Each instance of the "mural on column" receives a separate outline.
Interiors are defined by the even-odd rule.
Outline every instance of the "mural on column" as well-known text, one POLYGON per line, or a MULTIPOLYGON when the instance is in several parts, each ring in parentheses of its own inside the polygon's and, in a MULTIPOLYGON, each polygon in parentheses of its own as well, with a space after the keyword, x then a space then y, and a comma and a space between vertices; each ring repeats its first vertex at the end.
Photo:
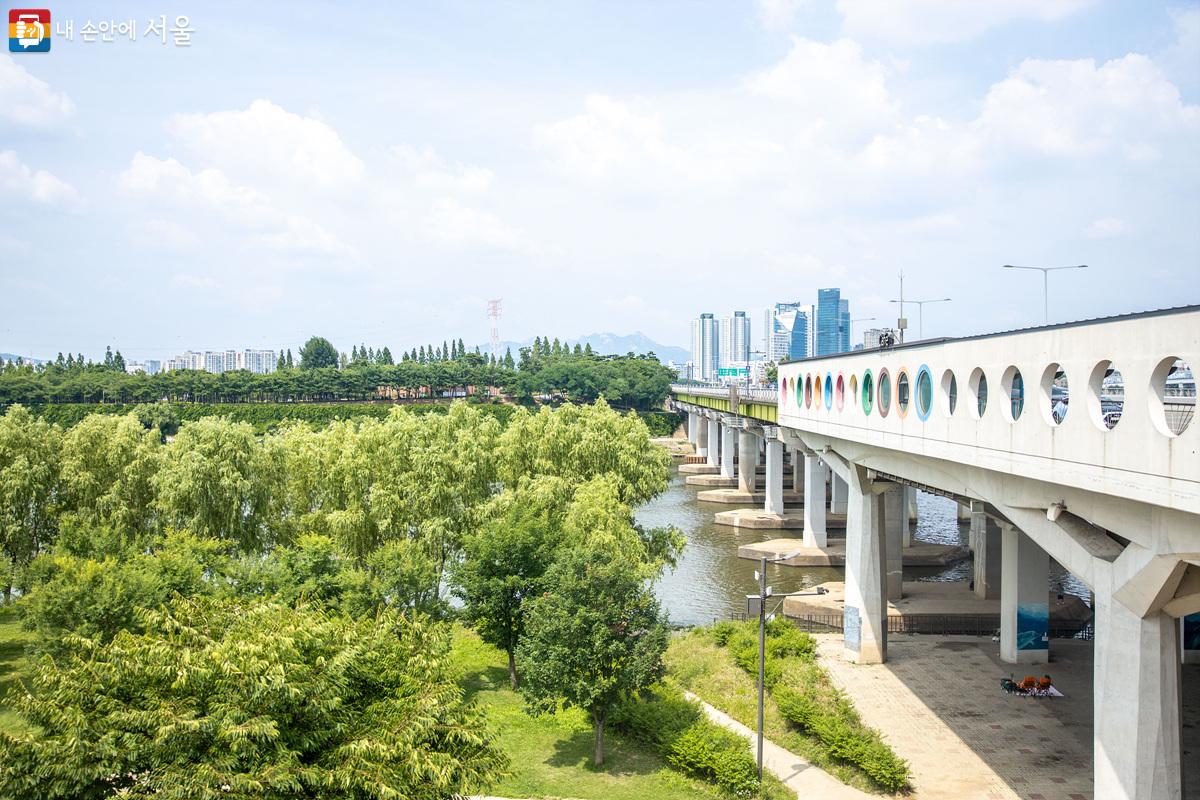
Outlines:
POLYGON ((844 621, 843 625, 844 643, 844 648, 857 652, 860 650, 861 633, 861 624, 858 607, 848 605, 844 607, 844 621))
POLYGON ((1017 613, 1016 640, 1018 650, 1048 650, 1048 618, 1049 614, 1048 603, 1018 604, 1017 613))
POLYGON ((1200 613, 1195 613, 1184 617, 1183 626, 1183 650, 1196 650, 1200 651, 1200 613))

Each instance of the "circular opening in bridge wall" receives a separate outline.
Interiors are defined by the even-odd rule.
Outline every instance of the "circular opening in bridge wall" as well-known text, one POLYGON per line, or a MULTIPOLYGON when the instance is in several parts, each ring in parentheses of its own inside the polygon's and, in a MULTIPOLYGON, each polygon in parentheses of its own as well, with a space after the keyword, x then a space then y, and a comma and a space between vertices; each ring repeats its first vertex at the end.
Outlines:
POLYGON ((918 370, 916 381, 916 405, 919 418, 924 422, 928 419, 932 406, 933 394, 932 379, 930 371, 926 365, 922 365, 918 370))
POLYGON ((910 381, 907 371, 902 368, 897 375, 897 400, 898 412, 901 417, 906 416, 910 401, 911 391, 910 381))
POLYGON ((843 375, 839 374, 836 379, 835 394, 835 401, 837 409, 840 413, 843 409, 845 400, 845 383, 843 375))
POLYGON ((805 408, 811 407, 812 393, 813 389, 812 382, 812 376, 808 375, 805 379, 804 386, 804 404, 805 408))
POLYGON ((849 379, 848 386, 848 391, 850 402, 848 408, 852 410, 855 406, 855 403, 858 396, 858 380, 856 375, 852 374, 849 379))
POLYGON ((872 372, 869 369, 864 372, 862 383, 861 403, 864 414, 869 416, 872 410, 874 393, 874 388, 872 372))
POLYGON ((789 382, 787 378, 785 378, 780 382, 781 398, 782 402, 786 405, 788 394, 788 384, 789 382))
POLYGON ((955 412, 957 404, 957 382, 956 377, 953 371, 948 369, 944 373, 941 380, 941 400, 940 400, 942 412, 948 416, 952 416, 955 412))
POLYGON ((1009 366, 1002 375, 1002 388, 1009 402, 1004 408, 1006 421, 1013 422, 1019 420, 1023 412, 1024 396, 1024 388, 1023 377, 1019 369, 1014 366, 1009 366))
POLYGON ((833 382, 831 374, 827 373, 824 384, 824 402, 826 410, 831 410, 833 403, 833 382))
POLYGON ((1102 361, 1094 367, 1089 377, 1087 403, 1089 415, 1094 423, 1102 430, 1110 430, 1118 424, 1124 411, 1125 389, 1123 377, 1111 361, 1102 361))
POLYGON ((1191 422, 1195 411, 1197 393, 1194 373, 1188 363, 1176 357, 1168 357, 1159 362, 1151 375, 1149 398, 1151 418, 1161 433, 1170 437, 1178 436, 1185 431, 1191 422))
POLYGON ((890 410, 891 402, 891 377, 887 369, 885 368, 880 370, 878 382, 878 406, 881 417, 887 417, 890 410))
POLYGON ((969 381, 970 405, 972 416, 977 419, 982 418, 986 410, 987 404, 988 385, 986 375, 981 368, 974 368, 969 381))
POLYGON ((814 379, 813 387, 814 409, 819 411, 821 407, 822 397, 822 379, 818 374, 814 379))
POLYGON ((1061 424, 1066 417, 1070 400, 1069 395, 1069 384, 1066 374, 1059 363, 1053 363, 1046 367, 1042 374, 1039 384, 1039 392, 1038 405, 1042 412, 1044 421, 1053 426, 1061 424))

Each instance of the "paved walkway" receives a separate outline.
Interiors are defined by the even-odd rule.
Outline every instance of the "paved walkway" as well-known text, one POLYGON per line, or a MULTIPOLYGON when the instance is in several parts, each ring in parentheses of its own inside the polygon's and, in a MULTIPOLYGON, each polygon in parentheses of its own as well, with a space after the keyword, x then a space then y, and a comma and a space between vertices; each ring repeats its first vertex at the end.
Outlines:
POLYGON ((911 762, 915 798, 922 800, 1090 800, 1092 796, 1092 671, 1090 642, 1057 640, 1051 644, 1052 663, 1035 667, 1011 665, 998 661, 998 645, 986 637, 890 637, 886 665, 855 665, 843 659, 841 635, 819 635, 818 656, 835 683, 850 695, 863 721, 878 730, 899 755, 911 762), (1006 695, 998 687, 1000 677, 1048 673, 1066 697, 1043 699, 1006 695))
MULTIPOLYGON (((877 796, 868 794, 842 783, 837 779, 793 753, 765 739, 763 767, 778 778, 801 798, 820 798, 824 800, 878 800, 877 796)), ((700 703, 709 719, 747 739, 752 753, 757 756, 757 733, 689 692, 684 692, 690 700, 700 703)))

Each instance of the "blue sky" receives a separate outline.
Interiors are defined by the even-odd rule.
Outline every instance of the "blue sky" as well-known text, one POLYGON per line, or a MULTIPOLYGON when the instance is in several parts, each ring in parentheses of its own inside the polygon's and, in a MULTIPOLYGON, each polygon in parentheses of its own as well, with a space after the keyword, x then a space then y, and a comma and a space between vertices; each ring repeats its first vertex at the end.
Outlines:
POLYGON ((663 343, 686 345, 689 318, 702 311, 757 310, 776 300, 814 300, 819 286, 842 286, 856 317, 892 318, 900 268, 909 298, 951 296, 954 302, 926 309, 925 335, 960 335, 1037 323, 1041 318, 1040 278, 1001 270, 1001 263, 1091 264, 1090 271, 1052 277, 1051 316, 1061 321, 1200 301, 1200 4, 1087 0, 772 0, 690 2, 593 2, 341 4, 54 4, 53 18, 75 22, 75 42, 56 38, 49 54, 0 54, 0 350, 42 356, 70 350, 97 356, 109 342, 132 358, 165 356, 186 348, 295 347, 312 332, 328 336, 343 350, 358 342, 402 348, 453 337, 481 343, 487 340, 486 299, 504 297, 503 338, 641 330, 663 343), (139 40, 84 43, 79 34, 85 21, 145 19, 186 14, 195 30, 190 49, 139 40))

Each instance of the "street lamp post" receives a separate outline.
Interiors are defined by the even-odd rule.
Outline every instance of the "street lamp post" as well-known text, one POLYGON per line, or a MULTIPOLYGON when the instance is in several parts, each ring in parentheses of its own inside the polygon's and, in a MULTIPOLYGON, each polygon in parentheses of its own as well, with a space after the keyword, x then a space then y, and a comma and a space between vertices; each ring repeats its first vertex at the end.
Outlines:
MULTIPOLYGON (((760 568, 757 574, 760 592, 757 597, 753 595, 747 596, 748 601, 758 599, 759 633, 757 739, 757 761, 758 779, 761 785, 763 774, 764 731, 765 675, 765 628, 768 617, 766 610, 767 597, 774 596, 766 582, 766 569, 768 564, 781 562, 796 556, 799 552, 791 552, 771 558, 765 555, 760 558, 760 568)), ((826 594, 824 587, 819 587, 813 592, 798 592, 778 595, 782 598, 793 596, 811 596, 826 594)))
POLYGON ((1080 265, 1048 267, 1010 265, 1006 264, 1001 268, 1010 269, 1017 269, 1041 271, 1043 275, 1044 324, 1049 324, 1048 305, 1048 273, 1052 271, 1071 269, 1085 269, 1089 265, 1080 265))
POLYGON ((889 302, 896 303, 900 303, 902 308, 903 303, 917 304, 919 308, 919 339, 923 339, 923 306, 929 303, 948 302, 952 298, 948 298, 943 298, 919 300, 906 299, 892 300, 889 302))

